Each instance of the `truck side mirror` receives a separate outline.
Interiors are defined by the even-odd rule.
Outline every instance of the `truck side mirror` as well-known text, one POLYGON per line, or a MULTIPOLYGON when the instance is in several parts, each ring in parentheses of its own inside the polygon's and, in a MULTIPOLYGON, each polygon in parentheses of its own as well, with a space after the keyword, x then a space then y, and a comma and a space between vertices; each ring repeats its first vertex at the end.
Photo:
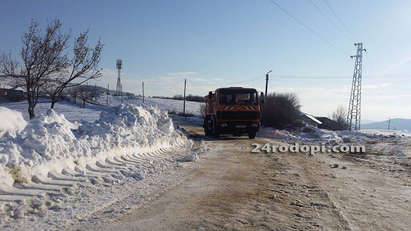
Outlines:
POLYGON ((264 104, 265 100, 264 93, 261 92, 260 97, 261 103, 264 104))
POLYGON ((209 91, 208 96, 209 99, 213 98, 212 97, 212 91, 209 91))

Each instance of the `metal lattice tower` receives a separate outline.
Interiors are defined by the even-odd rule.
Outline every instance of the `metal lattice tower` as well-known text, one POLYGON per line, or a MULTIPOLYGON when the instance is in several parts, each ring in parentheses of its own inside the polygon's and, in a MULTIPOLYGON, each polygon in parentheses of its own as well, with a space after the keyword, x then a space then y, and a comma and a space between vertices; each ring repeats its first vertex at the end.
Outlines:
POLYGON ((117 96, 121 96, 122 94, 122 85, 120 76, 120 72, 122 67, 122 60, 118 59, 116 62, 116 66, 118 71, 118 75, 116 87, 116 94, 117 96))
POLYGON ((359 130, 361 121, 361 93, 362 71, 362 52, 367 50, 363 48, 363 43, 357 43, 353 44, 357 47, 357 54, 350 57, 355 59, 353 78, 351 92, 349 103, 348 115, 347 116, 347 121, 350 127, 350 130, 359 130))

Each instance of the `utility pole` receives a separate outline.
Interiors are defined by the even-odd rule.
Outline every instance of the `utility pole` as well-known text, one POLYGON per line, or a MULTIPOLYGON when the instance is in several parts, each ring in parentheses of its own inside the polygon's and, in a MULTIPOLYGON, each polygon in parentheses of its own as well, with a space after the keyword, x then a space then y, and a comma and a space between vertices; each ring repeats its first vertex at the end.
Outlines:
POLYGON ((184 79, 184 97, 183 110, 183 114, 185 117, 186 102, 186 79, 184 79))
POLYGON ((390 130, 391 118, 389 118, 388 123, 388 130, 390 130))
POLYGON ((265 91, 265 95, 264 97, 266 100, 268 88, 269 74, 270 73, 273 71, 271 70, 267 72, 266 75, 266 82, 265 91))
POLYGON ((362 57, 363 51, 367 51, 363 47, 363 43, 353 43, 357 47, 357 51, 356 55, 350 56, 351 58, 355 58, 354 70, 352 84, 351 92, 350 96, 348 113, 347 117, 347 121, 350 127, 350 130, 359 130, 361 122, 361 93, 362 71, 362 57))
POLYGON ((142 98, 144 104, 144 81, 142 81, 142 98))
POLYGON ((107 106, 109 103, 109 84, 107 84, 107 90, 106 97, 107 95, 106 102, 107 106))

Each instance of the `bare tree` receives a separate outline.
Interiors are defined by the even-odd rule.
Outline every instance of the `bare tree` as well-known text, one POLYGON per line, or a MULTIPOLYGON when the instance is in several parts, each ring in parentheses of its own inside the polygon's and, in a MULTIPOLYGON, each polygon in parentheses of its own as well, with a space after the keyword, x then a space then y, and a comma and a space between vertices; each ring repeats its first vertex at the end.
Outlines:
POLYGON ((88 85, 81 85, 77 87, 76 86, 78 97, 80 98, 81 102, 81 107, 83 107, 84 108, 87 102, 90 102, 94 96, 94 94, 93 96, 94 91, 92 91, 88 85))
POLYGON ((18 64, 12 56, 11 53, 5 54, 4 52, 0 57, 0 73, 2 74, 1 77, 3 78, 10 77, 8 76, 12 77, 12 75, 16 73, 18 68, 18 64))
POLYGON ((11 53, 7 53, 9 54, 1 54, 0 57, 0 78, 2 78, 7 81, 8 81, 8 85, 13 88, 23 87, 25 86, 25 82, 23 76, 13 76, 12 73, 15 73, 18 68, 18 64, 12 56, 11 53))
POLYGON ((79 98, 80 94, 80 86, 75 87, 67 88, 68 89, 64 90, 64 94, 66 94, 69 98, 73 98, 71 99, 76 105, 77 103, 77 99, 79 98))
POLYGON ((288 126, 293 126, 300 117, 300 106, 298 98, 294 93, 288 93, 280 94, 272 93, 267 95, 265 100, 264 107, 262 113, 262 118, 264 126, 269 126, 282 129, 288 126))
POLYGON ((349 124, 348 124, 346 119, 347 117, 347 112, 343 106, 339 106, 336 111, 332 114, 332 120, 334 120, 337 124, 337 128, 335 129, 341 130, 345 130, 349 128, 349 124))
POLYGON ((98 69, 98 66, 103 45, 100 40, 99 40, 94 48, 92 48, 87 45, 88 37, 88 31, 80 33, 80 34, 75 40, 73 50, 74 54, 72 58, 70 59, 68 68, 56 74, 51 77, 47 87, 49 95, 51 99, 51 108, 54 108, 55 103, 59 100, 66 88, 79 86, 87 81, 92 79, 96 79, 101 77, 101 69, 98 69), (79 80, 75 83, 73 82, 79 80))
POLYGON ((0 61, 0 71, 6 75, 17 78, 24 78, 28 104, 28 112, 31 120, 35 117, 35 112, 34 110, 38 102, 40 91, 44 84, 48 81, 48 77, 65 69, 69 63, 67 57, 64 53, 69 36, 69 34, 62 34, 61 29, 62 24, 59 20, 55 20, 48 24, 44 34, 39 28, 39 24, 33 20, 32 20, 28 30, 22 38, 23 46, 20 53, 22 64, 21 65, 9 55, 3 55, 0 61))

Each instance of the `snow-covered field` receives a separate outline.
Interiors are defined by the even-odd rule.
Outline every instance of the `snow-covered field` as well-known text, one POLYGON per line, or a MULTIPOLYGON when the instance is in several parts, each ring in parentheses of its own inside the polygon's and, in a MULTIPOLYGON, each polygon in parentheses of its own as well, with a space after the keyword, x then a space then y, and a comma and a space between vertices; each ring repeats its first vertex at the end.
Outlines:
MULTIPOLYGON (((96 101, 102 105, 96 105, 86 104, 86 108, 81 108, 80 104, 76 104, 66 101, 58 102, 55 106, 54 110, 60 114, 64 114, 65 118, 72 122, 84 120, 91 122, 97 120, 99 117, 100 112, 107 109, 105 108, 119 105, 123 102, 124 104, 143 105, 141 98, 133 99, 127 99, 125 96, 122 101, 117 97, 109 96, 109 105, 105 105, 107 101, 106 96, 102 96, 96 101)), ((183 101, 177 100, 146 97, 144 105, 153 106, 165 111, 174 112, 183 112, 183 101)), ((25 120, 28 120, 27 105, 27 101, 23 101, 19 102, 14 102, 0 103, 1 106, 20 112, 21 112, 25 120)), ((50 101, 46 99, 40 99, 40 101, 36 107, 35 111, 37 115, 45 115, 50 107, 50 101)), ((186 112, 200 117, 200 107, 202 103, 196 102, 192 102, 186 101, 186 112)))
MULTIPOLYGON (((181 100, 164 99, 154 98, 146 98, 147 103, 149 103, 153 105, 157 105, 158 107, 168 111, 181 112, 183 111, 183 101, 181 100)), ((186 101, 186 113, 189 113, 198 116, 200 116, 200 108, 203 103, 196 102, 186 101)))
MULTIPOLYGON (((99 118, 100 112, 106 109, 106 107, 87 104, 86 108, 81 108, 80 105, 76 105, 73 103, 64 101, 62 102, 58 102, 55 106, 55 112, 59 114, 63 114, 67 120, 72 122, 84 120, 90 122, 97 120, 99 118)), ((27 110, 27 101, 22 101, 20 102, 16 102, 0 103, 0 106, 8 108, 16 111, 21 112, 25 120, 29 120, 29 116, 27 110)), ((36 115, 46 115, 47 111, 50 107, 50 101, 42 98, 35 109, 36 115)))
MULTIPOLYGON (((146 97, 144 103, 147 105, 151 105, 170 112, 183 112, 183 101, 181 100, 166 99, 146 97)), ((203 103, 198 102, 186 101, 186 113, 192 114, 197 116, 201 116, 200 108, 203 103)), ((125 97, 123 97, 123 103, 135 104, 140 105, 142 104, 142 98, 128 99, 125 97)), ((115 97, 109 96, 108 101, 110 105, 116 105, 121 104, 120 97, 115 97)), ((97 101, 102 104, 107 104, 107 96, 101 96, 97 101)))

